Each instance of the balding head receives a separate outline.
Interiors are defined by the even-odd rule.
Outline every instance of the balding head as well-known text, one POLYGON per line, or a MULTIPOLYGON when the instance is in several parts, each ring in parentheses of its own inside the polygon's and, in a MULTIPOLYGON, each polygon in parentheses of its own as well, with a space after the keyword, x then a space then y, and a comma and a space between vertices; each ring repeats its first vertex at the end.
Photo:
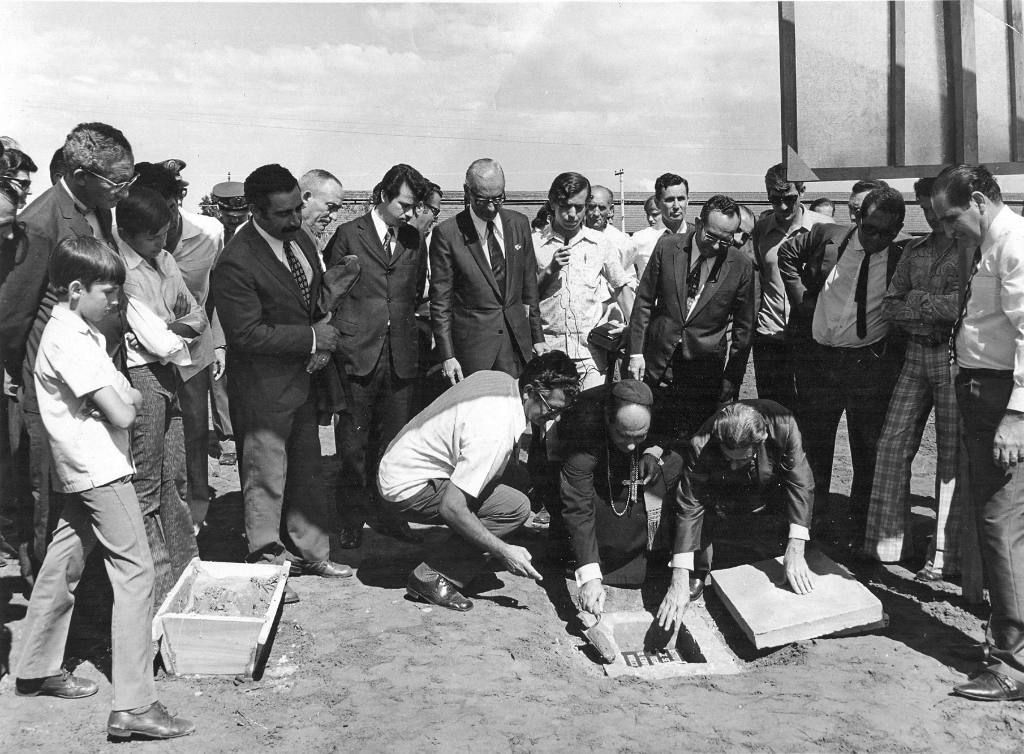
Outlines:
POLYGON ((475 160, 468 168, 464 185, 467 203, 472 204, 474 213, 483 220, 490 221, 496 217, 501 203, 504 199, 505 185, 505 178, 502 168, 495 160, 487 158, 475 160))
POLYGON ((312 169, 300 178, 299 185, 303 203, 303 224, 314 234, 322 233, 336 220, 344 198, 343 186, 335 176, 326 170, 312 169))
POLYGON ((482 158, 473 162, 467 170, 465 182, 467 186, 474 190, 479 189, 483 190, 485 186, 494 186, 500 184, 500 191, 504 191, 505 180, 503 170, 498 162, 489 158, 482 158))
POLYGON ((611 221, 614 215, 614 205, 612 192, 606 187, 594 184, 591 188, 591 197, 587 205, 586 223, 588 227, 603 232, 611 221))

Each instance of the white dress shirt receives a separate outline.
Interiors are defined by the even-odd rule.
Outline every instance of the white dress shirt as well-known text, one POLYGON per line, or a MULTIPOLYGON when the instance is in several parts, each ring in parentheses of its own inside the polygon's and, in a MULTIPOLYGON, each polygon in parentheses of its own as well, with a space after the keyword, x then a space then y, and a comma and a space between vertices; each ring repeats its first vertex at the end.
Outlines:
POLYGON ((956 339, 957 364, 962 367, 1013 371, 1014 382, 1007 408, 1014 411, 1024 411, 1024 219, 1005 205, 995 216, 981 244, 982 255, 979 267, 971 282, 970 299, 956 339))
MULTIPOLYGON (((665 227, 659 228, 648 227, 633 233, 634 250, 635 256, 633 262, 636 266, 636 274, 637 280, 641 280, 657 242, 664 235, 672 234, 672 231, 665 227)), ((675 234, 684 234, 688 232, 688 224, 684 221, 677 230, 675 234)))
POLYGON ((846 250, 827 277, 824 285, 817 298, 812 325, 812 334, 816 342, 826 346, 847 348, 870 345, 882 339, 889 331, 889 322, 882 317, 882 303, 887 287, 886 279, 888 263, 889 249, 873 254, 869 264, 866 306, 866 337, 862 339, 856 333, 857 307, 855 300, 857 282, 864 253, 859 240, 859 232, 854 232, 850 237, 846 250))
MULTIPOLYGON (((470 215, 479 238, 485 252, 489 255, 489 249, 487 243, 487 221, 483 220, 477 216, 471 204, 470 207, 470 215)), ((502 223, 499 215, 493 220, 494 228, 494 234, 503 257, 506 257, 502 223)))

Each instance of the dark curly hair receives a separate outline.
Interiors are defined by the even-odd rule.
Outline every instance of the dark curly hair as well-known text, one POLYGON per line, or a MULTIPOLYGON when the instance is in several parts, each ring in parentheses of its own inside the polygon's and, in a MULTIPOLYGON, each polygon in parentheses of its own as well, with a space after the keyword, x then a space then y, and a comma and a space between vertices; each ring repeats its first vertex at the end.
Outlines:
POLYGON ((560 388, 571 403, 579 391, 579 374, 573 361, 563 351, 554 350, 537 356, 528 362, 522 374, 519 378, 519 388, 521 393, 529 385, 537 391, 545 394, 560 388))

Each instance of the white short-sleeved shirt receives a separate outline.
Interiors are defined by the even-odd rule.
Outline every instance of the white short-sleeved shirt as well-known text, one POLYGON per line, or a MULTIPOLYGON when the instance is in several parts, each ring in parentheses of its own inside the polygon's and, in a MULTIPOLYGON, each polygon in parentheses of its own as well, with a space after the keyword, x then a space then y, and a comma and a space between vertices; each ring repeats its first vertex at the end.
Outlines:
POLYGON ((128 381, 116 368, 106 352, 104 336, 65 306, 57 304, 42 334, 34 368, 34 377, 40 414, 47 433, 54 471, 54 488, 63 493, 79 492, 103 485, 134 473, 128 432, 91 416, 92 405, 87 396, 110 385, 126 402, 130 402, 128 381))
POLYGON ((430 480, 448 479, 469 497, 477 497, 486 486, 503 472, 511 456, 515 444, 526 430, 527 424, 517 379, 501 372, 480 370, 449 389, 409 423, 390 444, 379 465, 378 486, 385 500, 398 502, 411 498, 425 487, 430 480))

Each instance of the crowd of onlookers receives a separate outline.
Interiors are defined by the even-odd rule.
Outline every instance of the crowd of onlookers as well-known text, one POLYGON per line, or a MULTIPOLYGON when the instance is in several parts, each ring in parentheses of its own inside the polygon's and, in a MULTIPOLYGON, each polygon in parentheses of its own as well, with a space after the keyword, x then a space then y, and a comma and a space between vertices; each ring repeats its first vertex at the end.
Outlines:
MULTIPOLYGON (((1014 489, 1024 385, 1021 223, 984 167, 956 166, 913 186, 932 233, 912 240, 905 232, 903 195, 880 180, 858 180, 849 196, 850 225, 836 224, 827 198, 804 206, 805 187, 777 164, 764 174, 770 210, 759 217, 726 195, 713 195, 688 219, 689 182, 665 172, 645 206, 650 226, 629 236, 614 227, 613 192, 572 171, 554 177, 543 211, 532 221, 505 208, 505 175, 497 161, 478 159, 467 169, 461 212, 437 225, 444 191, 407 164, 392 166, 373 190, 369 211, 328 233, 345 199, 342 182, 321 168, 297 177, 277 163, 254 168, 245 180, 213 186, 218 218, 182 209, 188 185, 181 159, 138 162, 126 136, 106 123, 76 125, 49 163, 50 186, 26 206, 38 167, 6 136, 0 156, 0 346, 5 378, 0 439, 5 553, 18 559, 32 593, 17 693, 76 697, 95 693, 96 685, 60 670, 62 648, 85 556, 99 541, 114 590, 114 705, 107 731, 114 737, 183 735, 193 728, 155 702, 148 656, 148 620, 194 557, 210 504, 207 430, 213 418, 221 464, 238 463, 250 562, 289 563, 292 573, 344 579, 353 571, 332 559, 329 534, 336 517, 341 549, 360 548, 366 524, 385 536, 421 543, 410 523, 447 523, 457 535, 440 568, 425 564, 410 577, 410 593, 452 609, 469 610, 451 553, 497 555, 512 572, 537 577, 528 552, 504 543, 531 503, 493 489, 511 461, 535 471, 532 506, 542 520, 550 515, 552 543, 578 542, 580 489, 602 488, 616 517, 615 500, 636 505, 637 489, 671 466, 661 454, 696 438, 737 401, 751 351, 760 413, 732 416, 748 439, 731 443, 714 427, 729 468, 755 475, 773 420, 806 454, 813 506, 791 519, 790 539, 817 537, 849 545, 854 556, 896 563, 910 556, 910 469, 931 409, 935 407, 937 528, 918 579, 933 581, 958 575, 961 518, 977 510, 992 613, 989 644, 1002 677, 1024 688, 1024 627, 1013 603, 1017 520, 1014 489), (585 473, 589 486, 570 488, 556 451, 559 421, 579 391, 612 410, 602 436, 607 457, 585 473), (828 498, 837 430, 845 412, 854 467, 848 517, 838 516, 828 498), (338 468, 334 500, 326 496, 319 427, 334 426, 338 468), (662 445, 652 460, 638 448, 650 435, 662 445), (527 452, 519 437, 530 426, 535 448, 527 452), (643 421, 628 429, 629 406, 643 421)), ((675 560, 672 565, 692 574, 689 597, 699 594, 710 560, 675 560)), ((597 577, 575 550, 581 587, 597 577)), ((593 590, 580 598, 593 608, 604 596, 593 590)), ((289 585, 284 602, 300 600, 289 585)))

